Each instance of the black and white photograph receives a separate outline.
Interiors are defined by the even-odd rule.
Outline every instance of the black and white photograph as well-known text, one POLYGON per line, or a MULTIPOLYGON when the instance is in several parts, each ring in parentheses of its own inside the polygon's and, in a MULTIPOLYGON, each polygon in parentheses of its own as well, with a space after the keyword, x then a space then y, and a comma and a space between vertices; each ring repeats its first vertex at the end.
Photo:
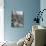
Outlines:
POLYGON ((24 25, 24 15, 23 11, 15 11, 13 10, 11 17, 11 26, 14 27, 23 27, 24 25))

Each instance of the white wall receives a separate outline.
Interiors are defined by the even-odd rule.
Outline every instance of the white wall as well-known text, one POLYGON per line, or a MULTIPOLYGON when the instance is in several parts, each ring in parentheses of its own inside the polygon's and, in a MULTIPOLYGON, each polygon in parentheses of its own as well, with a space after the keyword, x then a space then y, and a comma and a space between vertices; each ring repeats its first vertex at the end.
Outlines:
POLYGON ((4 7, 3 9, 4 5, 4 2, 3 1, 5 0, 0 0, 0 42, 4 41, 4 7))
MULTIPOLYGON (((46 0, 40 0, 40 10, 43 11, 41 10, 46 9, 46 0)), ((42 22, 41 20, 40 24, 44 26, 46 26, 46 11, 44 11, 42 16, 44 21, 42 22)))

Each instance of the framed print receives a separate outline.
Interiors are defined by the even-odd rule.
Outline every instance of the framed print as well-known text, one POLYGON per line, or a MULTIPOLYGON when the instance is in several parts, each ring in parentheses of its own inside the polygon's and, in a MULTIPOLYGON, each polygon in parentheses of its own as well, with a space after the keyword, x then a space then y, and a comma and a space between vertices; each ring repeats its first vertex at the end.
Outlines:
POLYGON ((11 17, 11 27, 23 27, 24 25, 24 16, 23 11, 15 11, 13 10, 11 17))

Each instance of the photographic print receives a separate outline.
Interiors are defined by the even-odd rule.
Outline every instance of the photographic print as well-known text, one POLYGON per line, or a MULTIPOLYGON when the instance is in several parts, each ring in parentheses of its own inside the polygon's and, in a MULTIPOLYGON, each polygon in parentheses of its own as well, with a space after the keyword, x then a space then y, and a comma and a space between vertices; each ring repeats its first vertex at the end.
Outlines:
POLYGON ((12 15, 11 20, 11 26, 14 27, 23 27, 24 25, 24 16, 23 11, 14 11, 13 9, 12 13, 11 17, 12 15))

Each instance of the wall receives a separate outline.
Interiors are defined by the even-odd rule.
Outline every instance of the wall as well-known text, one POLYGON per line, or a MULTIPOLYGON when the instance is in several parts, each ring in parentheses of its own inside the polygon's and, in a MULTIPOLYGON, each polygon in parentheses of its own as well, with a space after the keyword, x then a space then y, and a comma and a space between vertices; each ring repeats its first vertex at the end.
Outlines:
MULTIPOLYGON (((45 21, 46 17, 46 10, 44 11, 42 16, 44 20, 43 19, 43 23, 41 20, 40 25, 41 25, 46 27, 46 19, 45 21)), ((46 0, 41 0, 40 3, 40 7, 41 11, 44 9, 46 9, 46 0)))
POLYGON ((38 12, 40 8, 40 0, 5 0, 4 3, 5 1, 4 6, 5 4, 4 15, 4 28, 5 26, 4 32, 5 40, 10 41, 17 41, 21 38, 25 36, 30 30, 31 32, 32 25, 32 21, 34 17, 36 17, 35 11, 36 12, 38 12), (15 7, 16 12, 18 10, 20 10, 24 11, 24 27, 22 28, 12 28, 11 25, 11 13, 14 7, 15 7))
POLYGON ((4 5, 4 1, 3 3, 4 0, 0 0, 0 42, 3 42, 4 40, 4 7, 3 9, 4 5))

